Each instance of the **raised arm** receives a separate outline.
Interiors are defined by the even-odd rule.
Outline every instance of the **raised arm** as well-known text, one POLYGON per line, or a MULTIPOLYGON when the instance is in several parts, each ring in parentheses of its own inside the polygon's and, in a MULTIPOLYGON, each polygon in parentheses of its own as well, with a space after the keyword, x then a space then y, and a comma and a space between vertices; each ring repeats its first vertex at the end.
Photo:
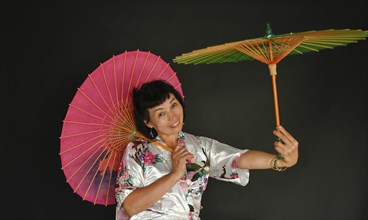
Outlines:
POLYGON ((170 173, 162 177, 148 186, 135 189, 132 193, 129 194, 122 204, 123 208, 128 215, 132 216, 145 210, 150 207, 160 199, 167 192, 183 177, 186 171, 186 160, 194 157, 184 148, 177 146, 172 154, 173 167, 170 173))

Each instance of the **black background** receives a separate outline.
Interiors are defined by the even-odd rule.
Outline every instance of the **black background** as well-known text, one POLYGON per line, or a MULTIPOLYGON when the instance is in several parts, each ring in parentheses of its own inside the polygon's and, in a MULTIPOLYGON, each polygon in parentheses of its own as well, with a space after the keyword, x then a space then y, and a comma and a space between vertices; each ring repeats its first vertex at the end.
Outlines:
MULTIPOLYGON (((368 29, 368 4, 361 1, 150 1, 112 2, 65 1, 61 2, 0 2, 1 44, 1 106, 2 112, 1 127, 2 131, 1 156, 1 219, 114 219, 116 207, 95 205, 81 199, 65 181, 58 152, 62 123, 73 96, 86 77, 101 63, 121 52, 140 49, 159 55, 176 71, 182 84, 187 108, 186 132, 211 137, 234 146, 273 152, 273 142, 274 116, 271 83, 267 66, 257 61, 206 65, 180 65, 172 62, 174 57, 193 50, 229 42, 264 36, 266 23, 270 23, 275 34, 328 29, 368 29)), ((211 179, 203 198, 201 218, 209 219, 367 219, 367 53, 368 49, 366 40, 354 44, 320 52, 286 57, 278 66, 278 86, 281 122, 300 142, 300 159, 296 166, 282 173, 269 170, 252 172, 249 184, 244 187, 211 179)))

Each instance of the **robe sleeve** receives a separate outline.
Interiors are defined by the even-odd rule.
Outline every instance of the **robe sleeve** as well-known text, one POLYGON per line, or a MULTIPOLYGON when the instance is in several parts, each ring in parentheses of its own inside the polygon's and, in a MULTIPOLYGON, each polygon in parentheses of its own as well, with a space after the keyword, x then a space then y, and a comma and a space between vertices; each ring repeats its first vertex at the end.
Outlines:
POLYGON ((144 186, 144 180, 143 161, 141 152, 142 148, 142 145, 138 145, 130 141, 126 148, 119 167, 118 174, 116 182, 115 194, 115 198, 117 203, 117 211, 122 210, 122 205, 126 197, 137 188, 144 186))
POLYGON ((223 181, 231 182, 240 185, 245 186, 249 181, 249 169, 241 169, 237 167, 237 160, 240 156, 242 154, 248 151, 247 149, 244 150, 235 148, 226 144, 220 142, 216 140, 204 137, 200 137, 201 141, 204 146, 206 154, 207 154, 210 166, 209 173, 210 177, 223 181))

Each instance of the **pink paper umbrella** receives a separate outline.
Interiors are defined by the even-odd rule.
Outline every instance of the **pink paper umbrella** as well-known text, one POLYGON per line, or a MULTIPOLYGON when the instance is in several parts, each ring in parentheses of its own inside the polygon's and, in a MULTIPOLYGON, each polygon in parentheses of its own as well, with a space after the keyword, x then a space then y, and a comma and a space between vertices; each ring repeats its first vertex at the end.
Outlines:
MULTIPOLYGON (((117 172, 124 149, 129 142, 137 138, 147 139, 135 129, 132 110, 132 89, 138 87, 143 83, 158 79, 164 80, 172 85, 183 95, 181 84, 172 68, 158 56, 151 53, 137 50, 123 53, 113 57, 102 64, 90 74, 78 90, 69 106, 63 125, 60 140, 60 156, 64 173, 68 182, 75 192, 85 200, 106 206, 115 203, 114 195, 117 172)), ((161 147, 167 146, 154 142, 161 147)))

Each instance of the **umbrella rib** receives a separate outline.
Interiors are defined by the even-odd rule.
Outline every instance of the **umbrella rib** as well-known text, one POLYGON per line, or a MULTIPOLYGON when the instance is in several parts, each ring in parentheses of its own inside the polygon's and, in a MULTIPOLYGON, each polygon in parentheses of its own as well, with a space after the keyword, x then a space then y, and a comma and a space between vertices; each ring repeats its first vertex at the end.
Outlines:
POLYGON ((116 106, 115 108, 115 104, 114 102, 110 91, 110 87, 108 85, 106 78, 105 72, 102 64, 100 65, 102 72, 106 88, 108 92, 109 96, 111 100, 112 106, 113 104, 113 108, 115 111, 116 106))
POLYGON ((241 51, 236 50, 236 48, 234 47, 230 48, 227 48, 223 49, 223 52, 215 54, 215 51, 214 54, 210 56, 211 60, 210 63, 211 63, 222 62, 220 63, 226 62, 230 59, 229 57, 231 57, 235 54, 239 53, 241 51), (222 57, 227 57, 225 60, 221 60, 222 57), (214 59, 211 58, 214 57, 214 59), (222 61, 219 61, 220 60, 222 61))
POLYGON ((151 69, 145 80, 145 82, 147 82, 152 73, 156 66, 160 58, 160 56, 158 56, 153 66, 152 68, 151 66, 151 69))
POLYGON ((92 76, 91 78, 89 74, 89 78, 92 82, 92 83, 94 86, 96 90, 100 96, 101 100, 102 99, 109 111, 108 112, 112 111, 111 110, 110 106, 108 105, 105 99, 102 95, 99 89, 92 78, 92 76))
POLYGON ((104 121, 104 118, 102 118, 91 113, 76 106, 75 105, 69 104, 70 106, 78 110, 87 114, 103 121, 104 121))
POLYGON ((176 75, 178 74, 175 72, 167 79, 167 80, 169 83, 171 79, 176 75))
POLYGON ((194 56, 192 57, 187 57, 190 59, 185 59, 190 62, 194 61, 196 64, 205 63, 208 61, 209 63, 213 63, 217 61, 219 59, 224 56, 229 56, 227 55, 232 53, 234 52, 230 49, 226 49, 221 52, 216 52, 216 51, 208 53, 201 55, 194 56), (213 59, 214 58, 216 59, 213 59))
MULTIPOLYGON (((298 47, 294 48, 293 52, 294 51, 297 52, 297 53, 302 55, 303 53, 295 48, 297 48, 298 47)), ((298 44, 298 46, 299 46, 299 45, 298 44)))
POLYGON ((138 84, 140 81, 144 68, 145 67, 149 56, 150 56, 150 52, 148 52, 143 65, 140 72, 138 79, 136 82, 135 88, 136 87, 138 87, 138 84))
POLYGON ((116 77, 116 59, 114 55, 113 57, 113 67, 114 71, 113 74, 114 72, 114 77, 115 91, 116 99, 116 103, 119 103, 118 89, 116 77))
MULTIPOLYGON (((346 45, 346 43, 357 43, 357 39, 353 40, 346 40, 338 39, 334 40, 328 39, 319 39, 317 40, 313 39, 315 40, 310 39, 312 40, 307 40, 304 42, 309 42, 309 41, 317 43, 329 44, 334 45, 346 45)), ((365 40, 363 39, 365 38, 361 39, 359 40, 365 40)))
POLYGON ((258 55, 258 60, 264 63, 268 64, 268 60, 267 53, 268 51, 265 44, 267 42, 263 42, 262 45, 263 45, 263 49, 259 47, 259 45, 258 44, 252 45, 254 44, 249 44, 249 48, 251 52, 252 53, 258 55), (254 46, 257 45, 257 47, 254 46), (263 52, 264 51, 266 52, 263 52))
POLYGON ((106 114, 108 113, 106 112, 100 107, 86 94, 80 89, 78 87, 78 91, 81 92, 82 95, 95 106, 103 113, 109 117, 111 119, 112 119, 110 115, 106 114))
POLYGON ((77 124, 84 125, 99 126, 109 126, 105 124, 93 123, 87 122, 77 121, 67 120, 63 120, 63 123, 77 124))
POLYGON ((72 150, 77 148, 85 144, 101 137, 102 137, 104 136, 100 134, 100 135, 94 137, 83 142, 77 144, 59 153, 59 155, 61 155, 72 150))
POLYGON ((305 46, 302 44, 301 44, 297 47, 300 47, 310 50, 317 52, 319 52, 319 50, 309 47, 305 46))
MULTIPOLYGON (((105 141, 105 139, 101 139, 101 140, 97 142, 80 154, 74 158, 61 168, 64 169, 81 157, 83 155, 92 149, 98 144, 104 141, 105 141)), ((87 159, 73 174, 72 177, 71 175, 67 181, 68 183, 76 173, 76 171, 77 173, 79 169, 80 170, 83 164, 86 163, 87 159)), ((104 142, 101 146, 96 149, 96 150, 90 157, 96 153, 98 149, 99 150, 102 146, 104 146, 105 143, 104 142)))
POLYGON ((263 62, 263 57, 255 50, 253 49, 255 48, 251 48, 251 45, 247 44, 240 44, 242 45, 238 45, 237 48, 240 51, 262 62, 263 62))
POLYGON ((127 51, 125 51, 124 55, 124 59, 123 72, 121 82, 122 82, 121 85, 121 102, 125 101, 124 100, 124 87, 125 75, 126 65, 127 51))
MULTIPOLYGON (((105 119, 95 115, 80 108, 71 104, 70 105, 70 106, 75 108, 80 111, 92 116, 103 121, 105 121, 105 119)), ((109 123, 115 125, 119 125, 112 121, 109 121, 109 123)), ((113 117, 112 119, 108 114, 107 116, 111 118, 113 121, 113 117)))
POLYGON ((79 136, 87 134, 98 133, 96 132, 106 131, 106 129, 99 129, 101 130, 96 130, 85 132, 76 133, 69 135, 62 136, 60 137, 61 139, 73 137, 79 136))
POLYGON ((131 123, 129 124, 130 126, 133 120, 132 119, 132 109, 131 104, 126 104, 128 105, 124 106, 121 107, 122 111, 119 111, 117 116, 118 116, 122 123, 121 123, 117 126, 123 125, 121 124, 125 122, 127 122, 131 123), (122 120, 125 118, 128 117, 128 120, 126 121, 122 120))
MULTIPOLYGON (((129 83, 127 93, 131 90, 130 89, 134 73, 137 59, 138 58, 139 50, 137 50, 136 53, 133 63, 132 69, 131 71, 129 83)), ((127 103, 130 94, 126 94, 126 101, 127 103)))
MULTIPOLYGON (((95 160, 89 168, 87 172, 85 173, 83 177, 80 181, 76 188, 74 190, 75 193, 79 187, 84 180, 87 175, 91 170, 92 168, 96 163, 103 153, 105 153, 104 149, 103 151, 101 151, 100 155, 97 156, 95 160)), ((80 168, 84 166, 92 157, 98 150, 99 148, 95 151, 95 153, 93 154, 86 160, 85 161, 80 167, 80 168)))
POLYGON ((279 62, 285 57, 299 45, 303 42, 303 38, 295 37, 293 38, 288 38, 283 42, 286 46, 280 50, 278 51, 282 51, 278 56, 276 59, 275 63, 277 63, 279 62))
POLYGON ((159 74, 157 77, 159 79, 163 73, 165 71, 167 71, 165 70, 169 67, 169 63, 167 63, 167 64, 164 68, 159 74))
MULTIPOLYGON (((105 206, 107 206, 108 199, 110 191, 110 187, 108 187, 107 193, 106 195, 105 206)), ((108 186, 112 185, 111 184, 112 176, 113 169, 110 169, 109 183, 108 186)), ((113 164, 113 168, 114 167, 116 160, 116 154, 114 154, 113 164)))
MULTIPOLYGON (((94 174, 92 179, 87 189, 83 198, 84 201, 89 191, 91 186, 95 179, 99 170, 100 169, 96 169, 96 170, 95 174, 94 174)), ((106 153, 103 159, 103 161, 106 157, 107 153, 106 153)), ((103 152, 99 155, 101 156, 104 151, 101 151, 103 152)), ((98 156, 97 159, 99 158, 98 156)), ((96 161, 95 162, 96 164, 96 161)))
POLYGON ((97 192, 95 198, 94 204, 96 204, 96 203, 100 190, 104 177, 105 177, 106 169, 104 169, 103 174, 101 178, 97 192))
MULTIPOLYGON (((227 53, 227 58, 221 61, 221 63, 226 62, 231 59, 240 52, 240 51, 233 49, 231 52, 230 50, 228 55, 227 53)), ((214 60, 217 61, 217 59, 214 60)))
POLYGON ((312 46, 320 47, 328 49, 333 49, 333 47, 327 46, 326 46, 322 44, 310 43, 304 42, 301 44, 305 45, 312 46))

